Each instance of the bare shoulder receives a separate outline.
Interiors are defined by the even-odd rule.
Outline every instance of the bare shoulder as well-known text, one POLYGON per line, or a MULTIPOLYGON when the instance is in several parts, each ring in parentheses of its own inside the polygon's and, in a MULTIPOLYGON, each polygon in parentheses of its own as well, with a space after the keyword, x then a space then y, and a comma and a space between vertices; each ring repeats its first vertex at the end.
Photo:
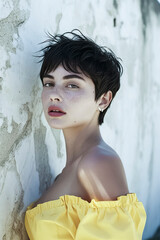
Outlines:
POLYGON ((85 189, 90 197, 90 199, 95 199, 103 201, 108 200, 116 200, 118 196, 125 195, 129 193, 126 177, 123 165, 121 160, 117 153, 110 147, 107 145, 104 147, 100 147, 98 146, 86 155, 83 159, 79 165, 78 170, 78 177, 82 185, 85 189))

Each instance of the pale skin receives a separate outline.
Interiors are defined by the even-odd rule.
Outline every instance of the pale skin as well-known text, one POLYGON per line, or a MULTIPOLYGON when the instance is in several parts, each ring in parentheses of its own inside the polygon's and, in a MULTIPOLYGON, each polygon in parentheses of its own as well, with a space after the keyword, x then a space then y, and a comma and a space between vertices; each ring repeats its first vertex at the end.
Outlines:
POLYGON ((46 119, 51 128, 62 129, 64 136, 66 147, 66 164, 58 178, 36 203, 37 204, 58 199, 61 195, 72 195, 80 197, 89 202, 94 198, 98 201, 116 200, 118 196, 125 195, 129 193, 127 182, 122 162, 116 152, 104 142, 100 133, 98 122, 98 117, 100 112, 99 108, 104 109, 108 107, 112 99, 112 91, 105 92, 96 102, 95 99, 95 86, 91 79, 82 73, 79 74, 66 71, 61 64, 55 70, 50 72, 43 78, 42 103, 46 119), (53 105, 60 107, 66 114, 59 117, 48 116, 48 106, 53 105))

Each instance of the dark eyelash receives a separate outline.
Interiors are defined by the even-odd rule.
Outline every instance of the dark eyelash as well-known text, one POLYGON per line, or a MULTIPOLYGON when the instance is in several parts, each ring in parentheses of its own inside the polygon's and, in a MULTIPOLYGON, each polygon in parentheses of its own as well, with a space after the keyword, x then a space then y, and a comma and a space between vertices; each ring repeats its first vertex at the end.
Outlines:
MULTIPOLYGON (((54 86, 54 84, 52 83, 44 83, 43 86, 45 87, 54 86), (45 86, 48 84, 49 84, 49 86, 45 86)), ((69 85, 75 86, 73 87, 71 88, 78 88, 80 87, 74 84, 70 84, 72 83, 68 84, 67 83, 67 87, 69 85)))
POLYGON ((45 85, 48 84, 54 86, 54 84, 52 83, 47 83, 43 84, 44 87, 48 87, 45 85))
POLYGON ((79 88, 77 85, 73 84, 69 84, 66 86, 71 85, 76 87, 72 87, 75 88, 79 88))

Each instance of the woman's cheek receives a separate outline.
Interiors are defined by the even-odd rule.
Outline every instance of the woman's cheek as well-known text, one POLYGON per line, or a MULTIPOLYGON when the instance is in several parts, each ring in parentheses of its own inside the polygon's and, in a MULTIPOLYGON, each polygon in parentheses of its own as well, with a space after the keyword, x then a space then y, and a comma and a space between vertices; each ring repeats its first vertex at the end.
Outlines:
POLYGON ((76 102, 81 100, 82 98, 83 100, 83 93, 79 92, 78 93, 76 92, 66 92, 65 97, 65 99, 69 99, 67 100, 76 102))

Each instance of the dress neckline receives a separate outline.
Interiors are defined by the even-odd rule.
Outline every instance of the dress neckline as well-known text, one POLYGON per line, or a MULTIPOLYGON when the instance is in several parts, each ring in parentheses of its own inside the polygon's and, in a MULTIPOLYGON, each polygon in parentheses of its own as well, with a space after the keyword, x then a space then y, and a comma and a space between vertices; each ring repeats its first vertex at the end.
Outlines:
POLYGON ((117 200, 96 201, 98 200, 92 199, 91 202, 87 202, 89 201, 83 199, 80 197, 73 195, 64 195, 55 200, 51 200, 43 203, 37 204, 38 205, 34 207, 34 205, 36 202, 37 201, 32 202, 27 208, 27 212, 30 212, 31 216, 32 214, 34 215, 48 209, 55 208, 71 204, 72 205, 81 207, 83 204, 83 207, 89 208, 89 207, 93 208, 110 207, 116 207, 124 205, 133 204, 131 203, 139 202, 137 198, 137 197, 136 193, 127 193, 129 194, 119 196, 118 195, 117 200))

